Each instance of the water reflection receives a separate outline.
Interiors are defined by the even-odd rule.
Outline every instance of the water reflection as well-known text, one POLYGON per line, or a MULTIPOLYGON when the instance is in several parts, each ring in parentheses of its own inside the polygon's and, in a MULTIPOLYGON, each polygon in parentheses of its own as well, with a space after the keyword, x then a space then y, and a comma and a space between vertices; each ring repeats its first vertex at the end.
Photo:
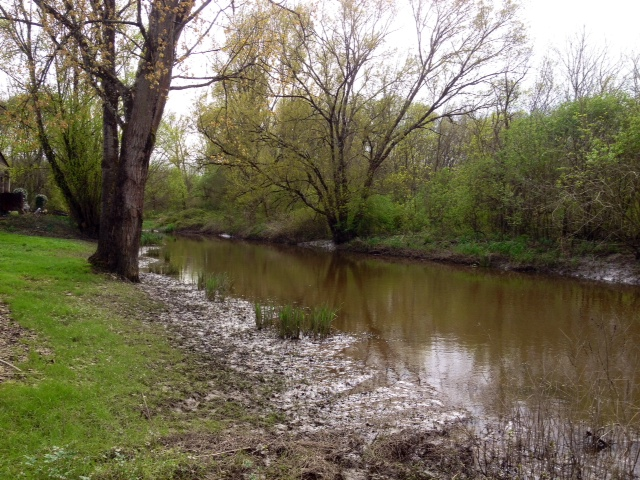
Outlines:
MULTIPOLYGON (((397 260, 393 261, 342 253, 327 253, 298 248, 262 245, 218 239, 206 240, 178 239, 167 244, 172 263, 179 266, 186 281, 194 280, 200 272, 227 272, 232 279, 234 295, 253 301, 315 306, 324 304, 341 309, 336 327, 343 331, 366 335, 365 339, 347 353, 379 366, 384 375, 379 382, 391 382, 403 379, 433 385, 457 402, 486 409, 488 404, 501 403, 504 388, 515 382, 525 383, 530 372, 557 367, 565 356, 568 340, 583 336, 586 325, 593 321, 621 319, 635 321, 640 310, 640 289, 510 273, 397 260)), ((631 327, 638 334, 637 320, 631 327)))

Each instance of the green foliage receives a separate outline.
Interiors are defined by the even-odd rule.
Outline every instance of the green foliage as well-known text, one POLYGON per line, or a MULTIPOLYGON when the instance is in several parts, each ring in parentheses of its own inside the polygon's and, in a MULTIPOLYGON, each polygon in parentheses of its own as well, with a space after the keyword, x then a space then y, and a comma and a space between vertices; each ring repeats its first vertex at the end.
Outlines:
POLYGON ((158 229, 164 233, 169 234, 178 231, 204 231, 206 225, 210 223, 212 219, 218 217, 218 214, 201 209, 186 209, 188 210, 166 213, 158 216, 156 220, 158 229))
POLYGON ((389 196, 381 195, 372 195, 367 200, 358 224, 354 228, 359 236, 365 236, 382 234, 396 232, 402 227, 404 211, 401 205, 394 202, 389 196))
POLYGON ((162 245, 165 240, 165 236, 162 234, 156 232, 142 231, 140 245, 143 246, 162 245))
MULTIPOLYGON (((363 237, 399 235, 427 231, 439 238, 453 240, 464 236, 479 241, 517 239, 526 235, 533 244, 547 242, 568 256, 579 241, 620 244, 640 257, 640 109, 636 100, 619 93, 571 101, 545 112, 511 114, 507 125, 500 124, 504 119, 492 115, 434 123, 434 129, 414 132, 398 145, 374 177, 370 189, 361 189, 364 167, 355 160, 345 188, 341 191, 343 205, 336 211, 336 204, 316 198, 297 167, 297 153, 313 159, 320 175, 327 173, 331 164, 319 157, 318 139, 311 134, 310 106, 296 101, 281 103, 271 126, 296 149, 280 153, 276 163, 272 144, 264 141, 259 148, 250 137, 240 139, 239 126, 263 117, 264 104, 244 104, 214 105, 202 113, 203 129, 213 136, 209 154, 220 160, 222 142, 231 142, 245 157, 223 156, 225 165, 209 165, 198 186, 209 211, 189 210, 164 218, 168 229, 188 229, 281 241, 298 242, 328 237, 338 232, 363 237), (306 186, 298 197, 268 182, 265 175, 272 179, 286 177, 289 185, 306 186), (246 161, 259 161, 259 168, 226 168, 246 161), (234 121, 230 126, 222 122, 232 114, 234 121), (252 120, 248 114, 262 112, 252 120)), ((514 251, 502 252, 502 246, 492 253, 517 258, 527 255, 514 251)))

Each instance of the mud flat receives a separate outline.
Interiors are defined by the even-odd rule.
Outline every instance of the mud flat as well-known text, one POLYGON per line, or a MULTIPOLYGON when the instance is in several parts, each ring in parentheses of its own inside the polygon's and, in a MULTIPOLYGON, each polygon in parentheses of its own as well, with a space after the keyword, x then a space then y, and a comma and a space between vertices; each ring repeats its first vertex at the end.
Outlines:
POLYGON ((166 309, 156 320, 166 325, 174 338, 186 349, 212 358, 236 371, 247 375, 263 378, 277 386, 271 399, 272 404, 283 413, 287 421, 277 427, 283 430, 316 432, 331 428, 357 432, 366 438, 373 439, 380 435, 410 429, 423 432, 440 430, 446 425, 466 418, 465 410, 447 405, 432 387, 401 380, 390 385, 382 379, 382 373, 348 357, 343 351, 363 339, 354 336, 337 334, 321 341, 303 337, 299 340, 283 340, 271 329, 257 330, 255 323, 254 307, 249 301, 230 297, 220 302, 207 301, 203 292, 172 277, 145 272, 142 276, 141 288, 153 298, 165 303, 166 309))

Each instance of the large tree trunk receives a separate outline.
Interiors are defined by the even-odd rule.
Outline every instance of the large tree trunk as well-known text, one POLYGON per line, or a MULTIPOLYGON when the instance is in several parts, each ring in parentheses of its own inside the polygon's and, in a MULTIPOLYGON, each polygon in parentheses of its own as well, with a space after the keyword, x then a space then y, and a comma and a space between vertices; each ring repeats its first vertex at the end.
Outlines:
MULTIPOLYGON (((117 76, 115 61, 107 62, 103 67, 114 80, 110 81, 104 81, 103 103, 102 107, 103 129, 102 185, 101 198, 100 223, 97 251, 88 259, 92 264, 106 270, 113 270, 115 263, 112 247, 114 234, 113 229, 114 223, 113 219, 115 199, 115 190, 119 161, 118 109, 120 97, 115 80, 117 76)), ((106 22, 102 25, 103 42, 106 53, 105 58, 115 59, 115 42, 116 32, 114 23, 106 22)), ((115 18, 115 0, 104 0, 104 14, 107 19, 115 18)))
MULTIPOLYGON (((92 263, 131 281, 139 282, 138 256, 142 227, 144 190, 147 178, 149 162, 155 141, 155 136, 162 117, 171 81, 175 50, 181 31, 181 21, 189 12, 192 3, 179 0, 171 0, 161 4, 153 3, 143 58, 140 62, 135 83, 129 95, 124 99, 125 121, 122 131, 119 155, 114 154, 113 146, 117 146, 117 137, 113 137, 114 129, 105 127, 103 177, 103 211, 101 215, 100 236, 97 251, 90 259, 92 263)), ((117 111, 117 106, 107 104, 103 112, 112 127, 111 113, 117 111)))
POLYGON ((114 271, 133 282, 139 280, 138 266, 138 253, 140 242, 143 218, 144 190, 147 178, 149 162, 155 140, 155 136, 166 101, 168 90, 168 77, 163 88, 153 85, 144 77, 140 77, 135 92, 135 99, 128 127, 123 133, 120 162, 116 184, 113 246, 119 249, 114 271))

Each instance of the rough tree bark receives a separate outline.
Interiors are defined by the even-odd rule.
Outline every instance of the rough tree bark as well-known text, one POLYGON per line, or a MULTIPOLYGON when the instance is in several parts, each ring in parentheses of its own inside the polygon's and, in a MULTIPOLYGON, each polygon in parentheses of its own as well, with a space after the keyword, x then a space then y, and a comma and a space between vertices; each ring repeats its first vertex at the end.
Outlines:
MULTIPOLYGON (((99 240, 97 250, 89 259, 92 264, 132 281, 139 281, 138 254, 142 227, 144 188, 146 182, 149 162, 155 139, 170 88, 178 41, 185 25, 192 19, 191 14, 195 2, 191 0, 156 0, 149 3, 135 2, 136 19, 121 18, 123 11, 117 11, 115 0, 92 1, 90 11, 75 11, 68 2, 59 4, 52 0, 34 0, 46 19, 42 24, 49 32, 52 39, 69 59, 76 60, 89 76, 101 96, 103 104, 103 182, 99 240), (118 28, 125 25, 136 27, 141 36, 138 66, 133 85, 128 85, 117 76, 116 49, 118 28), (149 12, 146 21, 141 18, 145 9, 149 12)), ((201 10, 210 0, 201 4, 201 10)))
MULTIPOLYGON (((142 227, 144 191, 150 158, 170 87, 176 46, 193 2, 174 0, 166 3, 154 2, 150 15, 145 45, 139 64, 135 82, 131 88, 124 91, 115 79, 115 63, 109 64, 109 72, 104 81, 103 115, 104 119, 103 178, 103 196, 101 218, 101 229, 97 251, 90 258, 91 263, 116 273, 132 281, 139 281, 138 263, 137 259, 142 227), (122 95, 124 102, 124 121, 120 140, 118 136, 118 102, 122 95)), ((105 21, 104 28, 105 45, 110 49, 109 54, 115 56, 114 45, 115 33, 113 25, 105 21)), ((115 1, 107 0, 105 12, 108 19, 115 10, 115 1)))

